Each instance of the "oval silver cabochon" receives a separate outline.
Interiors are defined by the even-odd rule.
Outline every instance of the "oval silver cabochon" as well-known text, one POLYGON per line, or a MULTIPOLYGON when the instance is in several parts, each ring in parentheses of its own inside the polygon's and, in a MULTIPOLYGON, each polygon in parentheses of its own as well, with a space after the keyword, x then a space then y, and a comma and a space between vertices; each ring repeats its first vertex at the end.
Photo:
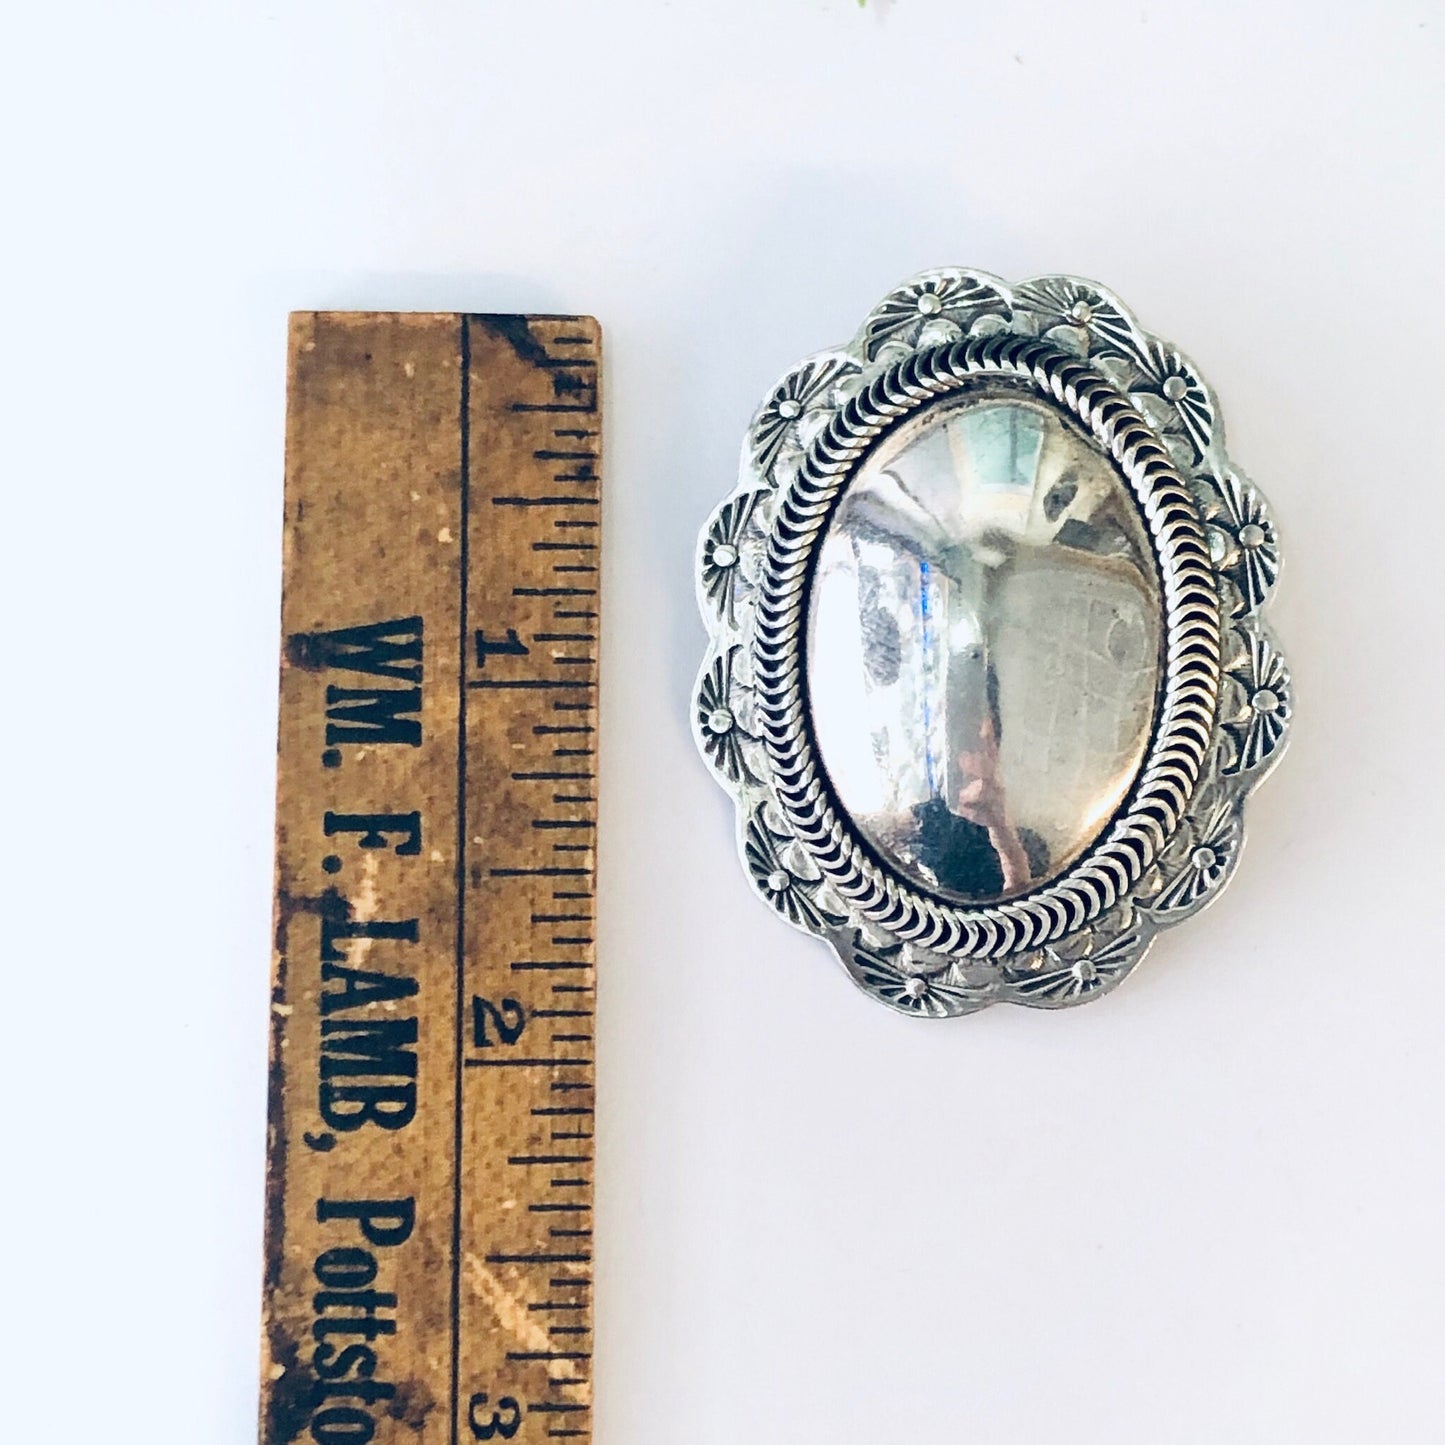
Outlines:
POLYGON ((1088 848, 1122 804, 1147 752, 1160 673, 1161 597, 1157 567, 1129 484, 1096 442, 1058 408, 1003 386, 984 386, 929 406, 880 440, 844 490, 821 543, 809 601, 807 676, 810 714, 821 759, 841 806, 880 857, 924 889, 956 902, 989 903, 1012 898, 1059 876, 1088 848))

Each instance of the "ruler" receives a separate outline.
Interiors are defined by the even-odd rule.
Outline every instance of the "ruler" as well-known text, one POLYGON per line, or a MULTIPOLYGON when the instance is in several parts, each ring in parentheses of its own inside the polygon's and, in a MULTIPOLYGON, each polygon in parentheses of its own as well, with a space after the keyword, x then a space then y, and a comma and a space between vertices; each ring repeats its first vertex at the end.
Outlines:
POLYGON ((594 935, 600 532, 599 327, 588 317, 320 312, 293 316, 290 331, 261 1435, 264 1445, 591 1440, 594 935))

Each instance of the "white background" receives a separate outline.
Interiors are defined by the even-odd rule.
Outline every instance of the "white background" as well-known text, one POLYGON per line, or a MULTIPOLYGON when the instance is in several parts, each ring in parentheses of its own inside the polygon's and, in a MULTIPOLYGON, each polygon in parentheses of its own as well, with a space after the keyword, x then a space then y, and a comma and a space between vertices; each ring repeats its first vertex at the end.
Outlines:
POLYGON ((1441 347, 1445 334, 1445 6, 1420 3, 967 3, 963 0, 593 0, 589 3, 101 3, 13 6, 5 37, 0 439, 8 523, 3 1252, 6 1440, 238 1445, 254 1439, 286 310, 318 307, 593 311, 605 324, 608 354, 599 1445, 1437 1441, 1445 1326, 1441 1135, 1441 347), (1244 866, 1208 917, 1163 939, 1142 971, 1108 1001, 1058 1017, 1004 1008, 943 1027, 897 1018, 853 991, 821 947, 781 926, 749 893, 735 858, 729 805, 695 758, 685 722, 704 635, 691 599, 694 531, 732 482, 739 435, 761 394, 796 357, 849 336, 868 307, 903 275, 953 261, 1020 277, 1056 268, 1099 278, 1196 358, 1223 398, 1234 453, 1277 506, 1288 554, 1273 616, 1297 675, 1294 747, 1254 804, 1244 866))

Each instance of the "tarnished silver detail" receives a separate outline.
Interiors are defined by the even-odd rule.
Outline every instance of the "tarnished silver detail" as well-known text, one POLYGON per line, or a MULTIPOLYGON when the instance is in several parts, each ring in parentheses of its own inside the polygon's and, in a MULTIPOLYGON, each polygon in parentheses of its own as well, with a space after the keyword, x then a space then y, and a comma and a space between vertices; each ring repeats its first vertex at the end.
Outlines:
POLYGON ((699 747, 737 801, 743 858, 760 894, 792 923, 829 941, 859 985, 900 1011, 934 1017, 962 1014, 999 1000, 1056 1008, 1098 995, 1127 975, 1159 930, 1203 906, 1223 886, 1239 852, 1243 799, 1282 750, 1292 707, 1288 669, 1257 614, 1278 574, 1278 537, 1264 501, 1225 456, 1216 400, 1190 361, 1139 326, 1114 295, 1075 277, 1045 277, 1014 287, 979 272, 929 272, 889 293, 847 348, 811 357, 786 375, 758 411, 744 445, 739 486, 704 528, 699 551, 699 599, 712 639, 693 710, 699 747))

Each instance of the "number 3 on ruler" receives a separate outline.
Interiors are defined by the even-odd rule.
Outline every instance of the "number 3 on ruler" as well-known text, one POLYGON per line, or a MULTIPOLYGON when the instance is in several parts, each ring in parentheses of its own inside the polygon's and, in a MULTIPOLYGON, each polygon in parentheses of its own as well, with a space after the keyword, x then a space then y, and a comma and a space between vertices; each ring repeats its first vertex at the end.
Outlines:
POLYGON ((523 1412, 517 1401, 511 1396, 502 1397, 497 1403, 497 1408, 490 1411, 490 1420, 483 1420, 482 1413, 488 1405, 488 1395, 484 1392, 479 1392, 471 1396, 469 1404, 468 1421, 473 1438, 479 1440, 489 1440, 495 1438, 510 1439, 515 1436, 522 1422, 523 1412))

